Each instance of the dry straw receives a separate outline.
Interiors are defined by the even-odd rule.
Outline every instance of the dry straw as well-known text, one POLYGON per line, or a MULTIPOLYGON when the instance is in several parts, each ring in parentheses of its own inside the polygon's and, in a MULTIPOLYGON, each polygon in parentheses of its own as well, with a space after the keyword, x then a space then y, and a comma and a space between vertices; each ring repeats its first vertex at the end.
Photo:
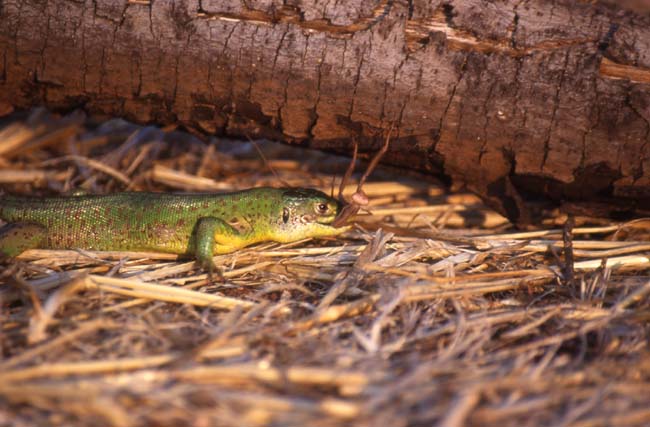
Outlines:
MULTIPOLYGON (((579 217, 569 236, 562 227, 567 218, 558 213, 531 230, 517 230, 470 194, 450 194, 420 178, 404 178, 384 170, 375 172, 363 189, 371 201, 354 230, 339 238, 282 245, 268 243, 214 258, 227 280, 213 283, 193 262, 162 253, 30 250, 13 262, 1 264, 0 281, 0 424, 137 426, 141 425, 326 426, 354 425, 515 426, 650 426, 650 371, 649 336, 650 252, 648 219, 615 224, 579 217)), ((285 183, 331 190, 332 175, 346 170, 347 159, 260 142, 265 161, 249 143, 213 140, 207 144, 183 132, 141 127, 117 119, 93 125, 80 113, 59 117, 38 110, 24 121, 15 120, 0 130, 0 183, 3 192, 34 195, 68 193, 77 189, 98 193, 126 190, 185 191, 219 191, 285 183)), ((354 182, 345 188, 348 197, 357 189, 354 182)))

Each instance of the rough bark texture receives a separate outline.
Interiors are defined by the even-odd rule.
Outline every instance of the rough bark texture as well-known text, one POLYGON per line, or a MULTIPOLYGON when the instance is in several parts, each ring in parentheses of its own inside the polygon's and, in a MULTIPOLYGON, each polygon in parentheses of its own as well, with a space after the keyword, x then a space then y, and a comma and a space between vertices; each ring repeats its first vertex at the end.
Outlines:
POLYGON ((348 153, 353 137, 367 150, 377 147, 385 130, 394 124, 397 128, 387 162, 429 172, 469 187, 515 221, 528 222, 539 212, 538 201, 603 214, 650 214, 650 17, 646 1, 623 2, 631 8, 574 0, 445 0, 350 0, 345 2, 326 0, 184 0, 126 1, 90 0, 0 1, 0 105, 22 108, 43 104, 56 109, 83 108, 92 113, 122 116, 137 122, 178 123, 210 133, 263 136, 348 153))

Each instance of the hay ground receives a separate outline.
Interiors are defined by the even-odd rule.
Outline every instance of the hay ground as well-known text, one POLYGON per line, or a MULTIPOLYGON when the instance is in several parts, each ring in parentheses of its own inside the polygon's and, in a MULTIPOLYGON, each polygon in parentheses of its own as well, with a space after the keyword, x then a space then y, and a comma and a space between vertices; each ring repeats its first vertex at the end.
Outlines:
MULTIPOLYGON (((388 170, 378 170, 367 185, 372 214, 360 215, 358 227, 340 238, 283 245, 268 243, 217 258, 228 281, 210 284, 195 264, 157 253, 32 250, 0 266, 0 425, 123 426, 566 426, 581 427, 650 425, 649 289, 649 220, 605 224, 578 218, 571 234, 573 253, 564 250, 562 225, 566 219, 559 215, 535 230, 517 230, 469 194, 447 194, 438 186, 388 170)), ((136 126, 120 120, 95 122, 78 113, 60 117, 38 110, 25 117, 3 122, 0 131, 0 185, 3 192, 37 195, 68 193, 80 189, 94 193, 129 190, 224 191, 263 185, 288 185, 330 188, 333 174, 340 176, 349 160, 264 142, 265 163, 250 143, 213 140, 206 143, 180 130, 136 126)))

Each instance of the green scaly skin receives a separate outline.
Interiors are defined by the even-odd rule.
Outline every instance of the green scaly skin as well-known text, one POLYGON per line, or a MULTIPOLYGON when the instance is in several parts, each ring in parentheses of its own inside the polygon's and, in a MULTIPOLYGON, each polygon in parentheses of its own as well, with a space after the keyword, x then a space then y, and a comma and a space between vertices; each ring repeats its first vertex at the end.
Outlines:
POLYGON ((203 268, 213 271, 212 255, 231 252, 252 244, 267 241, 286 243, 312 237, 336 236, 350 228, 330 226, 342 207, 338 201, 319 191, 310 189, 255 188, 249 190, 224 194, 177 194, 140 192, 44 198, 0 197, 0 218, 8 223, 0 229, 0 255, 13 257, 30 248, 64 249, 156 251, 194 256, 203 268))

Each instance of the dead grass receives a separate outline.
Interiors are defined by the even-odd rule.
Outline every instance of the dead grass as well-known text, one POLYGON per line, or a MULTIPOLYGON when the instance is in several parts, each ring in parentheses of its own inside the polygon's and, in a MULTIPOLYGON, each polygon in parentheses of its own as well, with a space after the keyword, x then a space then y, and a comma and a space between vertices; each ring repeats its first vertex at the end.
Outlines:
MULTIPOLYGON (((194 426, 487 426, 641 426, 650 424, 650 355, 648 351, 650 293, 648 219, 625 223, 591 223, 580 217, 572 234, 575 277, 567 277, 560 214, 537 230, 518 231, 470 194, 446 194, 437 186, 382 169, 365 188, 373 214, 360 215, 358 228, 336 240, 261 245, 215 259, 223 267, 226 284, 212 284, 192 262, 178 262, 175 256, 151 253, 30 250, 15 262, 0 264, 0 425, 194 426)), ((59 118, 37 110, 27 118, 10 122, 0 131, 0 184, 5 192, 36 195, 64 193, 79 189, 97 193, 127 190, 222 191, 279 183, 249 143, 212 140, 206 144, 181 131, 135 126, 117 119, 95 124, 79 113, 59 118)), ((344 171, 347 160, 263 142, 262 149, 281 179, 291 185, 330 188, 332 175, 344 171)))

